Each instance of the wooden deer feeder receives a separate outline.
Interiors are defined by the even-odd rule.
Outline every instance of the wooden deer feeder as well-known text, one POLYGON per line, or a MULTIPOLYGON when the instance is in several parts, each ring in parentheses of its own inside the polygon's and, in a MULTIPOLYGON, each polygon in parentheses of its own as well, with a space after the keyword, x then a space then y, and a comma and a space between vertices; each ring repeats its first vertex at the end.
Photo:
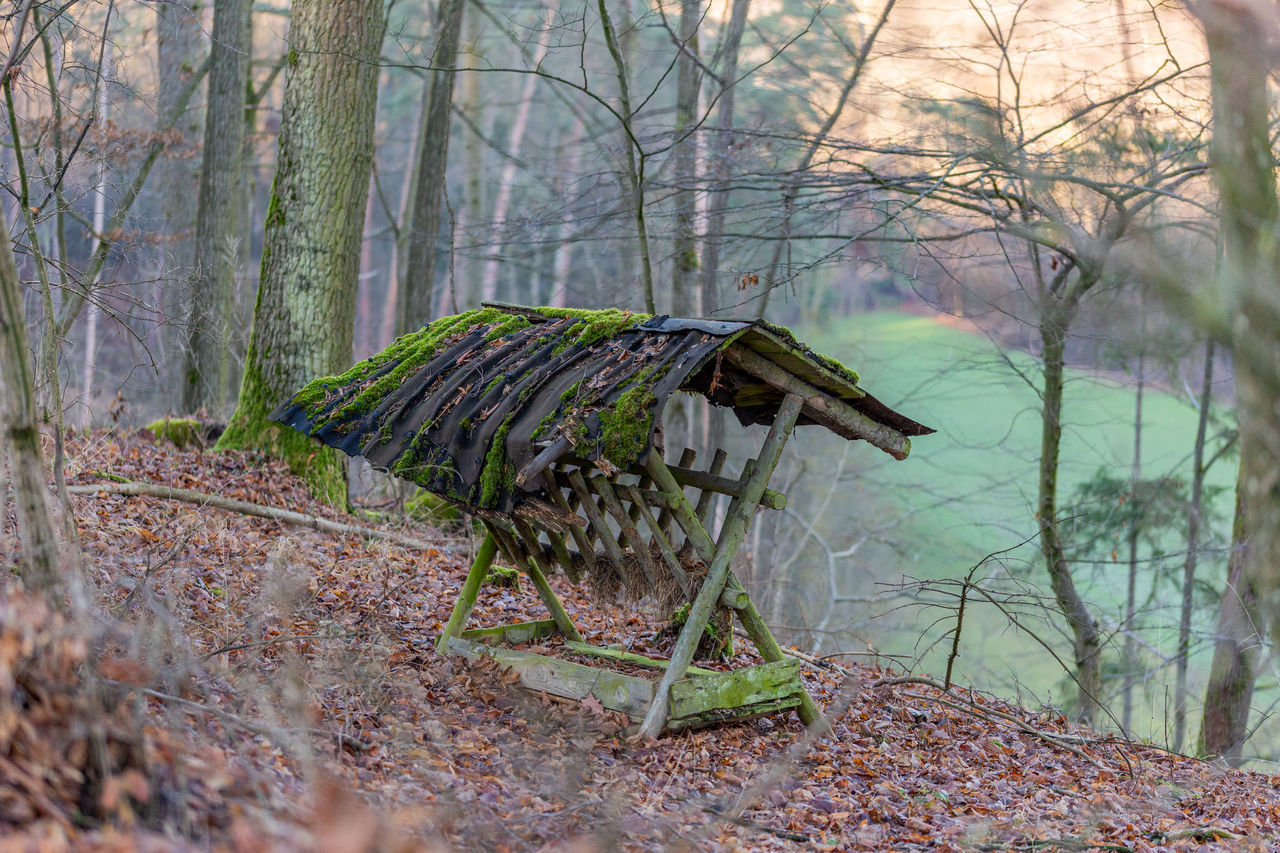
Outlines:
POLYGON ((339 376, 316 379, 271 417, 419 485, 479 518, 487 531, 437 646, 442 653, 492 657, 532 688, 576 699, 594 696, 603 706, 630 715, 648 735, 795 708, 806 725, 820 722, 820 713, 800 682, 795 659, 787 659, 730 567, 758 507, 784 508, 785 496, 766 487, 794 426, 818 424, 847 439, 863 439, 898 459, 907 457, 911 438, 933 431, 889 409, 861 389, 854 372, 798 343, 786 330, 761 323, 654 317, 618 311, 583 311, 487 304, 483 309, 435 321, 339 376), (583 574, 612 579, 634 598, 683 601, 689 606, 669 662, 586 644, 545 578, 557 567, 576 582, 583 574), (690 449, 672 466, 654 443, 664 406, 675 391, 693 392, 733 410, 742 425, 769 424, 767 437, 738 480, 721 475, 726 453, 718 449, 706 470, 696 469, 690 449), (463 630, 491 564, 498 552, 527 576, 551 615, 548 620, 463 630), (722 673, 690 666, 716 613, 734 614, 766 663, 722 673), (556 634, 578 655, 603 659, 598 668, 508 647, 556 634), (731 498, 717 537, 707 519, 716 494, 731 498), (610 660, 627 663, 629 672, 653 669, 652 679, 605 668, 610 660))

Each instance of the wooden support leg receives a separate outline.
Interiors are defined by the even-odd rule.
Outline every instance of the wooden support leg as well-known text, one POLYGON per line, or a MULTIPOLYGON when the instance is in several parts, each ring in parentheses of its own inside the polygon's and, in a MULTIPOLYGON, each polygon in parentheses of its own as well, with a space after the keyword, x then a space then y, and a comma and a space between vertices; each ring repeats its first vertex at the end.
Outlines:
MULTIPOLYGON (((670 664, 657 690, 641 728, 641 734, 656 737, 666 726, 672 684, 683 678, 691 662, 702 633, 727 582, 731 564, 801 410, 803 398, 796 394, 787 394, 762 447, 756 469, 745 485, 737 505, 727 514, 723 530, 701 589, 690 608, 687 621, 677 640, 670 664)), ((656 483, 659 474, 653 474, 656 483)))
POLYGON ((460 634, 475 604, 480 587, 484 580, 491 565, 497 550, 497 545, 492 533, 487 533, 477 552, 471 568, 464 582, 450 617, 443 630, 436 647, 438 652, 442 654, 447 653, 449 639, 460 634))
MULTIPOLYGON (((583 639, 550 586, 540 564, 544 561, 541 548, 537 543, 537 535, 527 523, 519 519, 515 519, 514 523, 520 535, 530 547, 531 558, 518 567, 528 575, 538 594, 562 633, 567 639, 579 642, 583 639)), ((522 561, 517 557, 518 562, 522 561)))
MULTIPOLYGON (((714 559, 716 552, 715 544, 669 471, 665 471, 665 465, 654 465, 651 460, 650 467, 656 485, 666 493, 679 495, 671 504, 676 519, 701 558, 709 563, 714 559)), ((746 632, 766 661, 775 662, 785 659, 781 649, 756 608, 749 598, 742 604, 740 596, 734 596, 739 606, 735 608, 746 632)), ((809 695, 804 690, 798 712, 805 725, 826 725, 818 708, 809 695)), ((733 592, 744 592, 740 582, 731 571, 725 588, 733 592)))

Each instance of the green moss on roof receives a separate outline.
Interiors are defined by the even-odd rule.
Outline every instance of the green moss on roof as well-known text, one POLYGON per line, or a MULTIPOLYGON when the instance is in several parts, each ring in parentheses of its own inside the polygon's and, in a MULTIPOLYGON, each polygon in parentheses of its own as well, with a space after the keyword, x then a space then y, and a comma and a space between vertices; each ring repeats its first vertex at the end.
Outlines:
POLYGON ((782 339, 789 346, 801 352, 810 359, 844 379, 855 385, 859 384, 860 378, 856 371, 833 358, 814 351, 797 339, 790 329, 784 326, 774 324, 761 320, 756 320, 756 325, 782 339))

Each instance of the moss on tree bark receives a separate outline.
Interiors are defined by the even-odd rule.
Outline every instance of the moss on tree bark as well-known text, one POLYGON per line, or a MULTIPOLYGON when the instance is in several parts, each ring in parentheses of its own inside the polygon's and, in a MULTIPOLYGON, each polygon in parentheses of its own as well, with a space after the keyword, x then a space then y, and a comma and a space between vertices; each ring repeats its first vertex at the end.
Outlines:
POLYGON ((382 0, 299 0, 293 4, 277 166, 265 223, 261 278, 249 347, 236 410, 217 448, 253 447, 277 454, 310 483, 317 494, 334 503, 345 503, 345 467, 337 451, 319 447, 304 435, 267 420, 267 414, 315 376, 335 374, 350 364, 359 256, 372 159, 379 54, 384 28, 382 0))

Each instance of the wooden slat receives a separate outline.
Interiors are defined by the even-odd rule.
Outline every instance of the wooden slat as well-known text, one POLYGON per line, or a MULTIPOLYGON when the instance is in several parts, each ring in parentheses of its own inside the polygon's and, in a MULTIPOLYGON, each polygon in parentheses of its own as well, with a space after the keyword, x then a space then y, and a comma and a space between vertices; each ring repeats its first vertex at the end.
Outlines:
POLYGON ((798 676, 799 662, 792 659, 729 671, 686 678, 671 685, 671 718, 678 718, 701 714, 708 711, 737 708, 796 695, 803 689, 798 676))
MULTIPOLYGON (((703 490, 695 508, 696 514, 705 526, 715 493, 710 490, 703 490)), ((711 475, 718 476, 722 471, 727 459, 727 453, 722 449, 717 448, 714 454, 712 463, 708 470, 711 475)))
MULTIPOLYGON (((665 670, 669 663, 665 660, 650 658, 616 648, 592 646, 591 644, 566 641, 565 645, 578 653, 665 670)), ((718 674, 718 672, 691 666, 687 672, 697 675, 718 674)))
POLYGON ((566 476, 579 500, 580 507, 586 516, 600 541, 609 559, 620 565, 624 559, 621 548, 613 537, 604 519, 580 470, 568 471, 566 476))
MULTIPOLYGON (((595 569, 595 556, 594 543, 588 529, 577 526, 570 526, 570 533, 573 538, 581 556, 591 571, 595 569)), ((543 476, 552 502, 567 512, 576 514, 574 503, 577 499, 575 494, 572 499, 566 497, 558 480, 552 470, 545 470, 543 476)), ((571 581, 577 582, 576 571, 565 568, 570 574, 571 581)))
POLYGON ((620 527, 621 535, 629 544, 634 555, 640 562, 651 590, 656 588, 658 577, 651 553, 609 482, 604 477, 592 477, 590 483, 593 489, 603 498, 606 507, 620 527))
POLYGON ((474 629, 462 632, 459 636, 467 641, 489 644, 505 643, 514 645, 554 635, 558 629, 553 619, 514 623, 491 627, 474 629))
POLYGON ((470 658, 489 657, 505 668, 518 674, 520 683, 528 688, 575 700, 582 700, 589 695, 595 697, 604 707, 630 715, 638 720, 652 702, 654 684, 649 680, 541 655, 531 652, 486 646, 453 637, 449 643, 450 650, 470 658))
POLYGON ((657 545, 662 559, 683 590, 686 598, 690 598, 692 594, 691 580, 681 564, 662 528, 651 512, 643 494, 635 486, 621 486, 620 490, 632 501, 633 508, 637 508, 651 534, 653 540, 657 545))
MULTIPOLYGON (((485 526, 509 555, 519 570, 526 574, 563 635, 567 638, 580 641, 582 638, 548 583, 543 573, 535 563, 531 563, 513 536, 496 523, 485 521, 485 526)), ((517 519, 515 524, 528 527, 524 522, 517 519)))
POLYGON ((666 731, 674 732, 723 724, 729 722, 738 722, 774 714, 801 706, 801 696, 794 695, 784 698, 731 709, 721 709, 681 718, 673 718, 667 723, 666 731))

